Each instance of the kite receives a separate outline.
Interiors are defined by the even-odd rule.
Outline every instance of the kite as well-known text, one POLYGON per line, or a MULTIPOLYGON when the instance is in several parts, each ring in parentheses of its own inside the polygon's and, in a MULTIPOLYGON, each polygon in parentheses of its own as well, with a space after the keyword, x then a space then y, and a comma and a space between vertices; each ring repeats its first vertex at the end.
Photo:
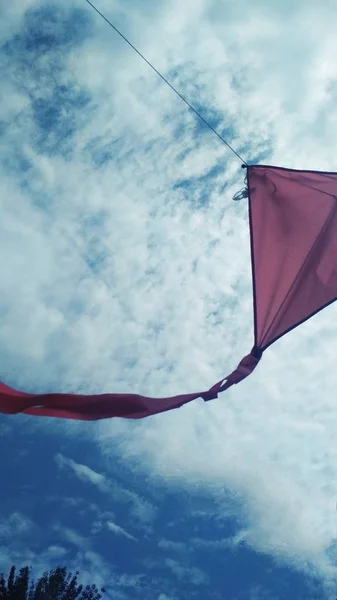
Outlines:
POLYGON ((283 336, 332 303, 337 299, 337 173, 306 171, 259 165, 243 165, 247 170, 247 193, 243 195, 248 197, 253 289, 254 329, 254 345, 250 353, 243 358, 235 370, 207 391, 164 398, 152 398, 134 394, 108 394, 91 395, 60 393, 31 394, 16 390, 0 382, 0 412, 7 414, 21 414, 84 420, 95 420, 113 417, 138 419, 180 407, 198 398, 208 401, 217 398, 218 394, 237 384, 251 374, 259 363, 265 350, 283 336))

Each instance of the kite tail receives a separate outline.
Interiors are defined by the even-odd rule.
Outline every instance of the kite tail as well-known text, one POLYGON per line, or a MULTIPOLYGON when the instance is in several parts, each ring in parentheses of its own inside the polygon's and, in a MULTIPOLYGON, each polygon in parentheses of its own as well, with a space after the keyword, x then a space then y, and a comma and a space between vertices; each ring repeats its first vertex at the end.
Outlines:
POLYGON ((218 394, 247 377, 255 368, 263 353, 253 352, 242 360, 235 371, 225 379, 220 381, 207 391, 163 398, 154 398, 133 394, 103 394, 89 395, 62 393, 30 394, 16 390, 0 382, 0 413, 9 414, 24 414, 38 416, 52 417, 90 421, 115 417, 138 419, 178 408, 198 398, 208 401, 217 398, 218 394))
MULTIPOLYGON (((217 384, 213 387, 220 393, 226 390, 232 386, 240 382, 249 376, 253 372, 260 361, 262 357, 263 352, 258 348, 254 346, 250 353, 243 358, 235 370, 221 382, 221 385, 217 384)), ((206 400, 213 398, 204 398, 206 400)), ((210 391, 214 389, 212 387, 210 391)))

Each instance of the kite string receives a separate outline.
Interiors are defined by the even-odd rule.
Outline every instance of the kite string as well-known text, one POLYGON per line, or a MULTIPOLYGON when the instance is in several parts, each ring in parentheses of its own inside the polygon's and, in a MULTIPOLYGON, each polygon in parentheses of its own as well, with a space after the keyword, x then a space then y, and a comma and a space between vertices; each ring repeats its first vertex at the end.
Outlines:
POLYGON ((132 44, 102 12, 89 0, 85 0, 100 17, 123 39, 148 65, 170 88, 197 116, 231 151, 245 166, 248 166, 246 162, 234 148, 223 138, 201 114, 197 111, 175 87, 165 78, 143 54, 132 44))

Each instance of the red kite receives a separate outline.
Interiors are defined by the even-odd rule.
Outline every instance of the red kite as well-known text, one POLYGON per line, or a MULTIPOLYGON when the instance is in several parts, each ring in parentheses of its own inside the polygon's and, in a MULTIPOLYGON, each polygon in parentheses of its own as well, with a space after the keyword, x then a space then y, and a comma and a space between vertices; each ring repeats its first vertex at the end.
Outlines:
POLYGON ((238 383, 252 373, 267 348, 281 337, 336 300, 337 292, 337 173, 302 171, 266 166, 247 166, 247 176, 250 228, 254 315, 254 347, 230 375, 216 384, 209 391, 164 398, 152 398, 131 394, 112 394, 88 395, 53 393, 41 394, 29 394, 18 391, 0 383, 0 412, 8 414, 22 413, 32 415, 88 420, 116 417, 137 419, 176 408, 200 397, 206 401, 217 398, 219 393, 238 383))

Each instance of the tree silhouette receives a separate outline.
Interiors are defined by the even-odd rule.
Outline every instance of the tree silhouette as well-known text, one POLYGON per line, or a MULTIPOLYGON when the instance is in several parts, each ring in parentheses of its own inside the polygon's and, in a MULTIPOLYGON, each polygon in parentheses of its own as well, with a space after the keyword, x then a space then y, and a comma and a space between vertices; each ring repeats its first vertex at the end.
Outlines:
MULTIPOLYGON (((78 583, 78 571, 74 575, 64 567, 60 567, 45 573, 35 582, 31 580, 31 567, 22 567, 17 575, 15 566, 12 565, 7 581, 2 573, 0 575, 0 600, 101 600, 102 595, 95 584, 89 585, 85 587, 78 583)), ((104 593, 103 587, 100 591, 104 593)))

